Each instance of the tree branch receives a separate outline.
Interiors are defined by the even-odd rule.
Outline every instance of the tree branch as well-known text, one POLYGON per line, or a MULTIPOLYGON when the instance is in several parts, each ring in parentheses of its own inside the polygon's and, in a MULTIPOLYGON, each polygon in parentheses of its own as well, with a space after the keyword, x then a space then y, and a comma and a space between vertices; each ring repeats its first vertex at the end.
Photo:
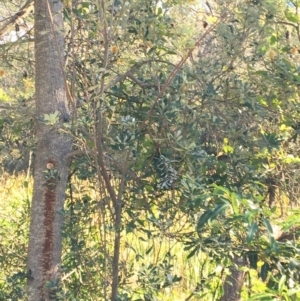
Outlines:
POLYGON ((217 22, 205 31, 203 35, 199 38, 195 44, 195 46, 189 49, 187 53, 180 61, 173 70, 170 74, 160 91, 155 100, 148 114, 148 118, 144 119, 143 125, 145 125, 147 120, 151 119, 151 117, 153 113, 153 111, 159 100, 164 94, 166 90, 169 86, 173 80, 175 76, 176 76, 187 60, 192 54, 195 49, 200 46, 200 44, 208 34, 212 32, 217 26, 219 23, 225 19, 226 15, 220 17, 219 22, 217 22))
MULTIPOLYGON (((68 154, 67 158, 70 158, 78 156, 86 155, 90 153, 92 155, 96 156, 96 154, 94 151, 90 150, 76 150, 68 154)), ((104 158, 110 161, 117 170, 122 174, 123 172, 123 168, 121 163, 114 158, 106 154, 103 154, 104 158)), ((140 180, 140 178, 131 170, 127 168, 126 167, 126 171, 125 175, 127 176, 127 175, 133 180, 140 180)))
MULTIPOLYGON (((154 62, 158 62, 168 64, 174 67, 176 67, 177 66, 169 62, 162 60, 151 60, 153 59, 149 60, 143 61, 135 64, 127 71, 123 74, 117 76, 113 79, 105 86, 103 91, 107 91, 108 89, 112 87, 116 84, 123 81, 128 77, 129 78, 133 81, 135 82, 142 87, 144 87, 141 85, 145 85, 147 84, 143 83, 135 78, 133 75, 139 68, 146 64, 154 62)), ((150 86, 152 87, 156 86, 154 85, 150 86)))
POLYGON ((127 78, 128 77, 130 79, 139 86, 144 89, 149 88, 156 88, 157 86, 158 85, 147 83, 146 83, 140 80, 135 77, 134 76, 132 72, 128 72, 127 78))
POLYGON ((131 74, 132 74, 141 67, 141 66, 146 64, 150 62, 150 60, 145 61, 139 62, 134 65, 128 71, 123 74, 119 75, 115 78, 112 80, 105 86, 103 91, 107 91, 108 89, 112 87, 116 84, 123 81, 127 77, 131 74))
POLYGON ((8 106, 4 105, 0 105, 0 110, 14 110, 18 108, 14 107, 7 105, 8 106))
POLYGON ((4 24, 0 29, 0 39, 1 39, 11 30, 12 30, 16 23, 21 19, 26 17, 33 9, 33 0, 28 0, 23 6, 20 10, 20 11, 16 13, 16 14, 9 18, 7 20, 4 24))

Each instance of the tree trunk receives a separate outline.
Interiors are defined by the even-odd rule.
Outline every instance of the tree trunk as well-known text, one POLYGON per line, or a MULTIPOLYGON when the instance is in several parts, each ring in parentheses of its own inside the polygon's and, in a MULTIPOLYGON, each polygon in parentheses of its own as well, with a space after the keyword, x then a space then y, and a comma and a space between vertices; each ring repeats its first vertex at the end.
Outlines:
POLYGON ((244 282, 245 276, 245 272, 238 269, 241 267, 245 267, 247 264, 246 260, 243 258, 235 256, 233 260, 234 266, 233 264, 230 268, 230 274, 226 277, 225 282, 223 286, 224 290, 224 294, 220 301, 240 301, 241 299, 241 293, 244 282))
POLYGON ((71 151, 72 143, 71 139, 62 134, 58 133, 58 129, 64 122, 68 122, 69 117, 63 73, 62 69, 63 63, 64 40, 63 29, 62 3, 56 0, 35 0, 34 8, 35 12, 35 83, 36 93, 35 97, 36 103, 36 125, 37 145, 34 162, 34 188, 31 209, 31 220, 29 238, 28 261, 28 278, 27 289, 29 301, 52 300, 51 296, 59 285, 60 275, 62 240, 61 232, 63 221, 62 211, 64 203, 69 163, 68 155, 71 151), (48 114, 59 112, 59 120, 56 125, 47 125, 43 119, 48 114))

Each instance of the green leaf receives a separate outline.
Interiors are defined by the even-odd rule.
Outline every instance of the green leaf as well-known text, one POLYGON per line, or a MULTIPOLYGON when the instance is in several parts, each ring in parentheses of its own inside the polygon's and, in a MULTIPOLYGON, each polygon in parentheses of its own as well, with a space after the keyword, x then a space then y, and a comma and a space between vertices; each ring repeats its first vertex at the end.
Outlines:
POLYGON ((232 148, 230 145, 225 145, 224 144, 223 149, 225 153, 229 153, 229 154, 234 152, 233 146, 232 148))
POLYGON ((275 259, 277 268, 282 275, 284 275, 285 271, 285 270, 281 263, 278 259, 275 259))
POLYGON ((263 222, 267 230, 267 232, 270 244, 275 253, 278 253, 278 248, 277 243, 273 236, 273 230, 272 226, 269 221, 268 219, 263 218, 263 222))
POLYGON ((246 300, 250 301, 258 300, 261 301, 273 301, 274 299, 274 294, 272 293, 263 293, 261 294, 257 294, 253 296, 249 299, 246 300))
POLYGON ((194 256, 196 253, 197 252, 199 251, 199 247, 198 246, 196 247, 187 255, 187 259, 188 259, 194 256))
POLYGON ((162 8, 160 6, 157 10, 157 15, 162 15, 162 8))
POLYGON ((288 10, 285 11, 285 16, 287 20, 293 23, 298 23, 299 21, 299 19, 297 15, 288 10))
POLYGON ((57 111, 53 112, 55 113, 45 114, 44 115, 43 119, 45 124, 50 125, 55 125, 59 120, 59 112, 57 111))
POLYGON ((221 195, 229 195, 230 193, 229 189, 225 188, 226 187, 219 186, 215 184, 213 184, 212 187, 215 187, 214 192, 214 194, 221 195))
POLYGON ((153 245, 151 246, 147 249, 145 254, 147 255, 152 251, 154 246, 153 245))
POLYGON ((210 221, 214 220, 214 219, 224 211, 225 211, 226 208, 230 206, 228 203, 223 203, 225 204, 222 204, 216 207, 212 213, 210 219, 210 221))
POLYGON ((259 253, 252 251, 254 252, 248 252, 248 257, 250 265, 250 268, 257 270, 258 254, 259 253))
POLYGON ((210 209, 208 210, 201 215, 198 221, 197 228, 198 231, 203 228, 203 227, 210 218, 212 214, 212 212, 210 209))
POLYGON ((283 292, 281 291, 285 288, 286 276, 287 275, 283 275, 280 280, 278 286, 278 287, 279 292, 283 292))
POLYGON ((234 193, 231 193, 231 202, 233 209, 233 210, 235 214, 239 214, 240 210, 239 212, 239 201, 236 193, 232 192, 234 193))
POLYGON ((277 42, 277 39, 273 34, 270 39, 270 44, 273 45, 277 42))
POLYGON ((268 232, 268 235, 272 236, 273 234, 273 229, 268 219, 263 218, 263 221, 266 228, 268 232))
POLYGON ((278 149, 280 146, 281 139, 274 133, 264 133, 262 134, 261 134, 263 138, 264 143, 266 143, 269 150, 273 150, 271 149, 274 148, 278 149))
POLYGON ((228 203, 224 203, 219 205, 213 210, 209 209, 201 215, 198 221, 197 228, 198 231, 202 229, 204 225, 208 222, 210 222, 217 218, 217 216, 221 214, 226 208, 230 206, 228 203))
POLYGON ((269 76, 269 72, 264 70, 259 70, 255 72, 257 75, 262 75, 260 76, 268 77, 269 76))
POLYGON ((269 264, 265 262, 262 266, 261 269, 260 276, 262 280, 262 281, 266 281, 268 274, 269 268, 269 264))
POLYGON ((246 239, 247 243, 250 243, 254 238, 256 234, 258 229, 258 225, 256 223, 252 222, 247 228, 247 234, 246 239))
POLYGON ((274 237, 271 237, 270 243, 272 248, 276 254, 279 252, 278 246, 277 242, 274 237))

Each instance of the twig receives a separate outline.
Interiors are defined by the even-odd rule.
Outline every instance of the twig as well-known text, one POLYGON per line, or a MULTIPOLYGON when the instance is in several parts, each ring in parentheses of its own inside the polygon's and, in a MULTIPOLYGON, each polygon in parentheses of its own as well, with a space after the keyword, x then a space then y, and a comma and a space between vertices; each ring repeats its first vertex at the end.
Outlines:
POLYGON ((300 35, 299 24, 296 25, 296 24, 290 22, 282 21, 278 21, 278 24, 281 24, 294 27, 297 33, 297 37, 300 42, 300 35))
POLYGON ((115 218, 116 216, 115 225, 115 230, 114 251, 112 269, 112 277, 113 275, 112 284, 112 301, 116 300, 117 296, 118 285, 119 279, 118 275, 119 273, 119 258, 120 252, 121 230, 121 226, 122 204, 122 197, 124 189, 125 182, 125 178, 130 151, 127 151, 127 153, 125 161, 123 165, 123 168, 121 177, 121 181, 119 187, 118 197, 117 202, 115 208, 115 218))
POLYGON ((106 91, 110 88, 117 84, 118 83, 123 81, 131 74, 132 74, 142 66, 152 61, 149 60, 145 61, 139 62, 133 65, 128 71, 123 74, 119 75, 108 83, 104 88, 103 90, 106 91))
POLYGON ((16 107, 15 107, 7 105, 8 106, 4 105, 0 105, 0 109, 5 110, 15 110, 18 108, 16 107))
POLYGON ((30 13, 33 8, 33 0, 28 0, 16 14, 9 18, 7 18, 7 22, 0 28, 0 39, 2 39, 13 27, 19 20, 25 17, 30 13))
POLYGON ((157 88, 157 85, 155 84, 146 83, 140 80, 135 77, 134 76, 132 72, 128 72, 127 78, 128 77, 130 79, 139 86, 144 89, 149 88, 157 88))
POLYGON ((157 104, 159 100, 164 94, 166 90, 176 75, 180 70, 187 60, 191 55, 196 48, 199 47, 200 44, 208 34, 214 30, 219 23, 221 21, 225 19, 225 16, 221 17, 220 16, 219 22, 217 22, 208 29, 198 40, 195 44, 195 46, 189 49, 187 53, 176 66, 172 72, 170 74, 155 100, 148 114, 148 118, 145 118, 143 125, 145 125, 146 121, 151 119, 151 117, 153 113, 154 108, 157 104))
MULTIPOLYGON (((91 154, 94 156, 96 156, 96 155, 95 151, 89 150, 77 150, 70 153, 66 156, 66 158, 70 158, 78 156, 87 155, 90 153, 91 154)), ((114 158, 113 157, 106 154, 104 154, 104 157, 112 163, 118 171, 122 174, 123 170, 123 168, 120 162, 119 162, 114 158)), ((129 175, 128 176, 133 180, 135 180, 137 181, 141 179, 131 170, 127 168, 125 176, 129 175)))

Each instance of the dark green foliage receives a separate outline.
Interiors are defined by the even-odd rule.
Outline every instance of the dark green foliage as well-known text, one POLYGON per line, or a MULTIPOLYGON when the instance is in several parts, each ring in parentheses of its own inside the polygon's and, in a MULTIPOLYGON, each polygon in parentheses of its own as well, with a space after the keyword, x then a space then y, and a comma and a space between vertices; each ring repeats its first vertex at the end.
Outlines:
MULTIPOLYGON (((57 130, 66 132, 73 138, 75 155, 72 159, 67 198, 64 213, 64 247, 61 283, 48 283, 55 297, 62 300, 108 300, 111 292, 114 239, 117 232, 121 231, 121 258, 119 264, 119 289, 118 300, 161 300, 164 289, 183 285, 185 271, 173 273, 178 258, 170 245, 184 243, 183 258, 199 260, 203 266, 194 292, 195 296, 215 300, 220 297, 219 281, 223 276, 221 271, 230 266, 234 254, 247 257, 249 265, 270 288, 281 294, 286 281, 299 281, 298 233, 285 241, 274 236, 273 225, 283 226, 289 234, 299 227, 296 213, 291 213, 289 222, 284 223, 291 203, 296 206, 300 195, 299 184, 299 105, 298 101, 299 69, 291 51, 298 42, 293 25, 288 27, 292 33, 286 42, 286 21, 298 25, 298 16, 281 1, 242 1, 235 7, 228 1, 230 12, 192 53, 183 67, 178 70, 162 96, 158 96, 177 62, 193 47, 198 36, 215 22, 208 18, 205 27, 193 23, 199 16, 191 15, 196 9, 188 9, 189 4, 178 1, 163 1, 160 6, 154 1, 117 1, 111 6, 100 7, 92 1, 84 1, 64 9, 67 30, 75 30, 75 36, 66 35, 67 78, 71 92, 77 103, 77 120, 57 130), (116 194, 122 191, 121 200, 122 213, 120 226, 115 224, 115 208, 104 177, 106 172, 116 194), (171 244, 161 252, 157 245, 167 240, 171 244), (108 43, 103 33, 108 29, 111 36, 108 43), (144 249, 132 244, 135 240, 144 245, 144 249), (104 150, 100 159, 99 143, 104 150), (99 162, 103 158, 104 170, 99 162)), ((34 151, 33 116, 22 107, 30 106, 32 91, 17 98, 17 111, 1 111, 0 122, 1 158, 5 169, 10 171, 27 169, 30 151, 34 151), (22 162, 18 168, 13 158, 22 162)), ((25 261, 26 251, 23 244, 16 242, 15 248, 22 257, 9 272, 7 280, 1 281, 3 298, 21 298, 22 286, 26 281, 25 261)), ((55 182, 60 176, 53 170, 45 170, 45 178, 55 182)), ((16 255, 10 254, 0 262, 7 267, 16 255)), ((214 7, 214 14, 226 14, 223 5, 214 7)))

